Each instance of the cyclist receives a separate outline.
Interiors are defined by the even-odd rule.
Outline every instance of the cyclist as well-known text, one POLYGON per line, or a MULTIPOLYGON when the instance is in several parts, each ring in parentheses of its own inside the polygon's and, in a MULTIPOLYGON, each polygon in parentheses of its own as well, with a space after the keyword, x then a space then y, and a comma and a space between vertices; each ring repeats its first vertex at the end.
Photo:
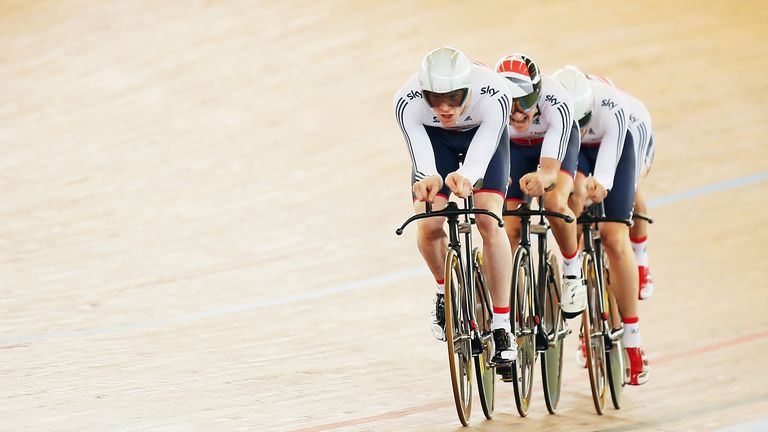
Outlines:
MULTIPOLYGON (((510 174, 511 182, 506 197, 507 209, 512 210, 522 203, 525 196, 536 197, 544 195, 544 204, 546 210, 575 216, 568 206, 568 199, 573 190, 573 181, 577 166, 580 140, 578 124, 574 120, 574 108, 571 96, 558 81, 551 77, 542 75, 534 61, 522 54, 511 54, 498 59, 496 70, 505 80, 513 97, 513 109, 509 119, 510 151, 510 174)), ((586 307, 586 288, 581 270, 581 256, 579 252, 576 224, 566 222, 559 218, 551 218, 550 225, 563 257, 563 279, 561 301, 561 308, 567 317, 572 318, 579 315, 586 307)), ((512 248, 518 246, 520 234, 520 220, 515 217, 506 217, 504 222, 512 248)))
MULTIPOLYGON (((623 90, 622 92, 629 106, 629 126, 634 138, 636 161, 636 179, 634 207, 634 213, 647 214, 647 206, 640 185, 650 170, 655 152, 651 116, 647 108, 640 100, 623 90)), ((639 282, 638 299, 643 300, 650 298, 653 292, 653 281, 649 266, 649 256, 647 248, 648 240, 648 221, 637 217, 629 231, 632 248, 638 264, 639 282)), ((610 85, 616 87, 612 81, 604 77, 588 74, 588 78, 598 80, 610 85)))
MULTIPOLYGON (((445 207, 451 193, 461 198, 474 194, 475 207, 501 214, 509 173, 509 152, 506 122, 510 112, 511 98, 503 80, 489 68, 471 62, 460 50, 448 47, 433 49, 423 57, 420 70, 410 78, 394 97, 395 115, 404 136, 412 161, 412 196, 416 214, 425 212, 425 202, 431 202, 435 211, 445 207), (473 191, 473 187, 481 178, 483 187, 473 191), (460 166, 461 155, 465 160, 460 166)), ((483 240, 486 276, 493 303, 492 327, 495 346, 494 363, 509 363, 516 358, 516 345, 511 333, 509 298, 511 279, 511 252, 504 232, 493 218, 485 215, 477 215, 477 225, 483 240)), ((447 236, 444 230, 444 218, 429 218, 418 221, 417 246, 437 283, 432 329, 436 339, 444 340, 444 258, 447 248, 447 236)))
MULTIPOLYGON (((606 217, 614 219, 629 219, 632 214, 635 184, 635 158, 633 134, 628 127, 629 107, 623 94, 614 87, 596 80, 590 80, 574 66, 567 66, 552 74, 577 101, 592 101, 590 111, 583 117, 589 117, 581 129, 582 141, 579 157, 579 165, 573 194, 570 201, 571 208, 580 215, 588 201, 599 202, 604 200, 606 217)), ((611 268, 611 288, 616 296, 624 327, 623 342, 630 361, 630 385, 644 384, 650 378, 650 369, 641 346, 642 342, 639 329, 638 306, 638 279, 637 266, 629 238, 629 229, 624 223, 607 222, 600 225, 600 233, 611 268)))

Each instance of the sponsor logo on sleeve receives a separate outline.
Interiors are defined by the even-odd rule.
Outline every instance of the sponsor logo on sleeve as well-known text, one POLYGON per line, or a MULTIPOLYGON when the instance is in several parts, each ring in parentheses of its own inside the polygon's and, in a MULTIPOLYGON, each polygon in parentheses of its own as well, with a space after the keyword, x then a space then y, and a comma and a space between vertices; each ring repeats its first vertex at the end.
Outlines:
POLYGON ((433 123, 439 123, 439 120, 437 116, 433 116, 433 123))
POLYGON ((489 94, 491 96, 495 96, 498 92, 499 91, 489 86, 486 86, 481 88, 481 95, 489 94))
POLYGON ((610 99, 603 99, 601 105, 603 107, 608 107, 609 110, 611 110, 616 107, 617 104, 613 101, 610 99))

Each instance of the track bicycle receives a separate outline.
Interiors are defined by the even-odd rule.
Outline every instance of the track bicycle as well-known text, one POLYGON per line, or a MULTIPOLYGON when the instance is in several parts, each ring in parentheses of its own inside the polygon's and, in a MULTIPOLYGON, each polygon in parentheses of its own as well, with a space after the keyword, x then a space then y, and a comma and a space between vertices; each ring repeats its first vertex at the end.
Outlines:
POLYGON ((395 233, 400 236, 406 226, 416 220, 434 217, 443 217, 447 219, 449 242, 445 260, 445 334, 454 399, 459 421, 466 427, 469 423, 472 405, 472 382, 473 362, 476 374, 479 397, 485 417, 490 420, 494 414, 495 394, 495 365, 491 360, 494 354, 494 346, 491 325, 493 313, 491 297, 483 273, 483 259, 481 249, 472 246, 472 225, 476 224, 475 215, 489 215, 497 220, 499 227, 503 227, 502 218, 487 210, 474 208, 473 196, 465 197, 463 208, 459 208, 457 202, 449 201, 443 210, 432 211, 428 202, 425 212, 409 217, 395 233), (464 241, 459 238, 463 233, 464 241))
POLYGON ((518 356, 514 366, 501 368, 502 380, 515 383, 514 391, 517 410, 520 416, 526 416, 532 394, 533 372, 538 352, 542 355, 541 369, 545 402, 549 413, 555 414, 559 403, 562 379, 563 340, 570 332, 560 308, 561 279, 559 262, 554 253, 548 249, 547 236, 551 229, 545 217, 558 217, 569 223, 573 222, 573 218, 567 215, 543 210, 543 197, 539 197, 539 209, 532 209, 525 201, 517 209, 503 212, 504 216, 512 216, 520 218, 520 240, 513 259, 512 291, 511 295, 513 307, 510 312, 518 347, 518 356), (535 272, 533 265, 531 234, 536 235, 537 257, 535 272), (531 217, 539 216, 538 223, 532 224, 531 217))
POLYGON ((609 222, 623 223, 631 227, 632 223, 630 219, 605 218, 604 204, 600 202, 589 206, 577 221, 582 230, 583 248, 582 269, 587 283, 587 307, 583 313, 581 335, 586 346, 586 358, 592 396, 595 408, 598 414, 604 414, 607 392, 609 387, 613 406, 617 409, 621 408, 622 390, 629 378, 629 364, 622 342, 623 328, 617 302, 610 288, 610 275, 608 265, 599 232, 599 224, 609 222))

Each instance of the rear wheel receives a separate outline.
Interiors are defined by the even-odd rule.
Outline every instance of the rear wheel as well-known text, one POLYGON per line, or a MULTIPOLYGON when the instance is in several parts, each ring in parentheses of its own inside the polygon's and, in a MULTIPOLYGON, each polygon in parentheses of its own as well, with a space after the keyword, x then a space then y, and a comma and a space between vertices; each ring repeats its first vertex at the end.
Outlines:
POLYGON ((465 288, 465 283, 459 256, 455 250, 449 249, 446 256, 445 267, 445 327, 451 379, 455 403, 459 420, 464 426, 468 426, 471 413, 472 391, 472 354, 470 330, 470 324, 462 305, 467 303, 464 298, 465 288))
POLYGON ((559 301, 560 285, 560 269, 556 258, 550 250, 548 254, 547 265, 546 285, 542 291, 543 295, 542 301, 543 305, 543 321, 546 329, 549 346, 542 354, 541 366, 542 374, 544 397, 547 408, 550 414, 554 414, 559 404, 562 380, 563 341, 568 331, 564 324, 564 319, 560 309, 559 301))
POLYGON ((585 253, 583 261, 583 270, 586 278, 588 303, 582 317, 586 344, 587 364, 593 401, 598 414, 603 414, 606 400, 606 378, 604 324, 599 305, 600 294, 598 274, 593 256, 585 253))
POLYGON ((520 246, 516 252, 514 258, 511 295, 513 300, 513 307, 510 312, 515 314, 512 318, 517 346, 517 358, 515 364, 512 368, 516 406, 520 416, 526 417, 532 394, 533 372, 537 353, 535 345, 533 299, 533 276, 531 259, 528 251, 520 246))
POLYGON ((494 354, 494 350, 491 326, 492 318, 492 301, 483 274, 483 261, 481 251, 476 247, 473 252, 473 260, 475 279, 475 315, 480 339, 475 341, 480 345, 475 347, 475 367, 478 384, 479 397, 484 414, 487 419, 491 419, 494 413, 495 399, 495 369, 490 362, 494 354))

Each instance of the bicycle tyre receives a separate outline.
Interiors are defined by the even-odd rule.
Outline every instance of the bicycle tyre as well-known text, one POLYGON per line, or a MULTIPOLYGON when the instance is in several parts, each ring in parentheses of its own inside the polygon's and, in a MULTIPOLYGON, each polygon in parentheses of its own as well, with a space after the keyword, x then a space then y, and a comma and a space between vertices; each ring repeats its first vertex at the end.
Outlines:
POLYGON ((585 341, 587 345, 587 363, 592 396, 595 408, 598 414, 603 415, 605 406, 607 388, 606 383, 604 323, 599 307, 599 286, 597 269, 592 255, 586 253, 583 258, 583 269, 587 284, 587 306, 582 316, 585 341))
POLYGON ((512 376, 514 384, 514 392, 517 411, 521 417, 527 416, 532 394, 533 372, 537 353, 535 344, 533 298, 533 280, 534 276, 529 252, 524 247, 519 247, 516 252, 513 263, 513 272, 511 288, 511 295, 513 307, 510 312, 515 314, 511 318, 514 326, 514 330, 517 346, 517 358, 512 368, 512 376))
MULTIPOLYGON (((615 409, 621 409, 623 389, 627 381, 625 378, 625 364, 623 344, 621 338, 612 341, 609 335, 607 342, 606 360, 609 386, 612 403, 615 409)), ((611 328, 617 323, 621 322, 616 300, 610 289, 610 284, 605 291, 605 302, 611 328)), ((607 271, 607 267, 604 272, 604 280, 608 282, 607 271)))
POLYGON ((555 414, 559 405, 562 383, 562 371, 564 346, 563 341, 568 333, 560 306, 560 271, 557 259, 552 252, 548 250, 546 284, 541 291, 543 295, 542 301, 544 314, 542 318, 547 331, 552 333, 545 335, 550 343, 547 349, 542 354, 541 367, 544 397, 547 409, 550 414, 555 414))
POLYGON ((480 352, 474 356, 478 391, 484 416, 489 420, 493 417, 495 406, 495 396, 496 374, 495 367, 491 365, 491 360, 494 354, 494 350, 491 326, 492 318, 492 303, 489 291, 485 282, 483 270, 483 256, 479 248, 474 248, 473 253, 473 260, 475 280, 475 315, 479 332, 481 336, 480 343, 480 352))
POLYGON ((468 318, 462 305, 466 304, 464 297, 465 289, 464 275, 459 255, 454 249, 449 249, 445 261, 445 320, 446 342, 449 358, 449 366, 455 405, 460 422, 466 427, 469 423, 472 405, 472 353, 468 318))

